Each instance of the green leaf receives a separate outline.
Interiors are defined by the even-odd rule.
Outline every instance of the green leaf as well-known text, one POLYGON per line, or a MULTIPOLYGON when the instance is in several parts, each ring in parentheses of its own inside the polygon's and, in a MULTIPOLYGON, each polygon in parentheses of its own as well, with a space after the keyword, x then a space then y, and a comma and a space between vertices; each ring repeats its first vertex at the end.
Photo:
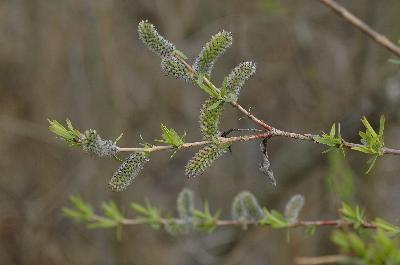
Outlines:
POLYGON ((92 223, 90 223, 86 226, 90 229, 99 228, 113 228, 119 225, 119 223, 114 220, 106 218, 105 218, 101 220, 97 220, 92 223))
POLYGON ((123 220, 123 216, 122 214, 115 203, 112 201, 108 202, 103 202, 102 204, 102 208, 104 212, 105 215, 116 222, 120 222, 123 220))
POLYGON ((48 119, 49 125, 49 129, 50 131, 58 136, 62 139, 66 141, 68 145, 73 146, 77 146, 81 145, 81 143, 80 139, 82 135, 78 130, 74 129, 70 120, 68 118, 66 121, 67 125, 67 129, 56 120, 52 120, 48 119))
POLYGON ((216 227, 216 222, 219 218, 221 211, 217 211, 213 216, 211 213, 207 202, 205 202, 204 205, 204 211, 196 210, 196 208, 193 212, 194 216, 194 222, 195 228, 199 230, 200 231, 208 232, 210 233, 214 231, 216 227))
POLYGON ((351 206, 344 202, 342 202, 342 206, 339 210, 344 220, 354 224, 356 226, 354 227, 359 227, 363 224, 365 223, 364 216, 364 211, 359 208, 359 206, 357 206, 354 208, 351 207, 351 206))
POLYGON ((216 87, 209 83, 206 83, 205 80, 205 75, 203 74, 199 74, 198 77, 197 81, 196 79, 196 84, 205 92, 211 96, 212 98, 216 98, 221 100, 223 99, 220 94, 216 87))
POLYGON ((385 231, 393 234, 397 234, 400 233, 400 227, 397 226, 392 224, 381 218, 376 218, 374 222, 372 223, 375 225, 379 228, 385 231))
POLYGON ((390 58, 388 61, 393 64, 400 64, 400 60, 398 59, 390 58))
POLYGON ((225 98, 227 89, 228 79, 226 76, 223 80, 220 91, 220 94, 222 98, 225 98))
POLYGON ((152 206, 149 201, 145 200, 147 201, 145 202, 146 206, 143 206, 136 203, 132 203, 131 206, 138 214, 140 214, 153 229, 158 229, 162 226, 161 219, 161 209, 152 206))
POLYGON ((344 157, 345 155, 343 144, 343 140, 341 136, 340 129, 340 123, 338 123, 336 131, 336 124, 334 123, 331 128, 329 134, 324 133, 324 132, 320 135, 313 136, 313 140, 318 143, 331 147, 324 151, 323 153, 326 153, 331 151, 335 149, 333 148, 338 148, 341 152, 344 157))
POLYGON ((279 212, 275 210, 273 210, 269 211, 268 209, 264 208, 265 216, 262 220, 259 221, 259 224, 262 225, 269 225, 273 228, 279 229, 281 228, 285 228, 289 226, 289 224, 285 217, 279 212))
POLYGON ((375 164, 378 157, 378 155, 376 155, 367 160, 367 164, 369 164, 369 166, 366 172, 367 175, 372 169, 375 164))
POLYGON ((316 225, 309 225, 311 226, 307 226, 306 231, 306 235, 311 236, 313 236, 315 234, 316 230, 316 225))
POLYGON ((161 127, 162 135, 163 140, 155 140, 157 141, 165 143, 174 147, 177 148, 181 147, 185 142, 184 143, 185 132, 181 137, 174 129, 170 129, 163 124, 161 124, 161 127))
POLYGON ((174 52, 177 56, 185 60, 189 58, 181 51, 176 49, 175 48, 174 52))
POLYGON ((331 138, 335 138, 336 133, 335 126, 336 128, 335 124, 336 123, 334 123, 331 128, 330 132, 330 136, 331 138))
POLYGON ((384 131, 385 119, 383 115, 380 117, 379 128, 379 134, 373 129, 369 122, 365 117, 361 120, 365 128, 365 132, 360 131, 359 134, 361 138, 360 140, 363 146, 357 146, 351 148, 362 153, 374 155, 366 162, 369 166, 366 174, 370 172, 376 161, 379 156, 383 155, 382 150, 384 146, 384 131))
POLYGON ((131 206, 131 208, 140 214, 145 216, 148 215, 148 211, 147 208, 137 203, 132 203, 131 206))

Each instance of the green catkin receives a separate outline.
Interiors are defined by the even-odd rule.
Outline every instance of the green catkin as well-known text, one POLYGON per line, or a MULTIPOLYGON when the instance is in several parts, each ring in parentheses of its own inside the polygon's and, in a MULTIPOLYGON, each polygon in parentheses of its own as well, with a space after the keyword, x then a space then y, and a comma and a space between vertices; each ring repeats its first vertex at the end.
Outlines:
POLYGON ((227 95, 231 94, 235 95, 236 100, 239 95, 240 91, 242 87, 246 81, 248 79, 253 75, 254 75, 256 70, 256 66, 254 62, 242 62, 232 70, 227 79, 227 95))
POLYGON ((146 162, 149 161, 147 154, 141 152, 139 153, 130 154, 129 156, 121 165, 113 175, 109 183, 110 188, 114 191, 123 191, 132 183, 134 179, 140 172, 146 162))
POLYGON ((189 82, 193 79, 190 72, 184 64, 174 56, 169 56, 171 57, 163 57, 161 61, 161 69, 165 74, 176 78, 184 81, 189 82))
POLYGON ((235 196, 232 204, 231 213, 233 220, 242 221, 257 221, 263 218, 265 215, 257 200, 253 194, 247 191, 243 191, 235 196))
POLYGON ((178 214, 181 219, 187 220, 193 217, 194 205, 194 195, 192 190, 185 188, 179 194, 177 198, 177 208, 178 214))
POLYGON ((207 100, 206 100, 201 109, 200 114, 199 120, 200 122, 200 128, 204 139, 208 140, 212 140, 216 137, 220 136, 221 133, 218 127, 221 114, 223 109, 223 105, 222 103, 217 106, 218 107, 210 108, 210 107, 214 105, 218 100, 219 99, 211 98, 207 100))
POLYGON ((160 35, 157 31, 153 24, 150 23, 146 20, 139 22, 138 29, 138 31, 139 37, 145 45, 147 45, 149 49, 158 55, 162 57, 170 56, 173 53, 175 49, 175 45, 170 42, 160 35))
POLYGON ((118 147, 117 147, 115 142, 111 140, 102 140, 100 136, 95 130, 91 129, 90 130, 86 130, 83 134, 80 140, 83 150, 89 153, 89 154, 96 155, 100 157, 109 157, 115 155, 117 152, 118 147))
POLYGON ((302 209, 304 205, 304 198, 302 195, 296 194, 290 199, 286 205, 285 210, 285 216, 289 223, 289 224, 293 224, 297 222, 299 214, 302 209))
POLYGON ((231 33, 226 31, 222 31, 213 36, 209 42, 207 42, 193 64, 193 69, 199 73, 202 73, 210 77, 214 64, 220 55, 222 55, 225 51, 232 43, 232 37, 231 33))
POLYGON ((186 165, 185 172, 186 176, 191 177, 195 177, 203 173, 206 169, 212 165, 212 163, 225 153, 227 150, 227 146, 222 145, 215 143, 209 145, 204 147, 198 151, 186 165))

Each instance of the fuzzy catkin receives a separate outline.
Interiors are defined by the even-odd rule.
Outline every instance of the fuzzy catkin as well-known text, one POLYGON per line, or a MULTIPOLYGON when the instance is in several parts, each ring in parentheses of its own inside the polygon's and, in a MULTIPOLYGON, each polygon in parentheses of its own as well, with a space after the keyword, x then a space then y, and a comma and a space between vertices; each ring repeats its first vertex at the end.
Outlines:
POLYGON ((126 160, 124 161, 113 175, 109 183, 110 188, 114 191, 122 191, 128 187, 133 181, 135 177, 139 174, 143 167, 145 163, 149 161, 148 156, 144 153, 140 152, 138 153, 130 154, 126 160))
POLYGON ((223 103, 219 104, 217 107, 211 108, 210 107, 214 105, 218 100, 219 99, 211 98, 207 100, 206 100, 201 109, 200 114, 199 120, 200 122, 200 128, 204 139, 209 140, 211 140, 216 137, 220 136, 220 131, 218 127, 220 118, 223 108, 223 103))
POLYGON ((236 195, 233 201, 232 206, 231 213, 233 220, 242 221, 257 221, 263 218, 265 215, 257 200, 253 194, 247 191, 243 191, 236 195))
POLYGON ((177 198, 177 208, 178 214, 181 219, 187 220, 193 217, 194 205, 194 195, 192 190, 185 188, 179 194, 177 198))
POLYGON ((185 172, 186 176, 191 177, 195 177, 203 173, 206 169, 212 165, 212 163, 225 153, 227 151, 227 147, 219 145, 219 144, 214 143, 204 147, 197 152, 187 164, 185 170, 185 172))
POLYGON ((209 77, 213 68, 215 62, 225 51, 232 43, 232 37, 231 33, 226 31, 222 31, 213 36, 209 42, 207 42, 193 64, 193 69, 199 73, 203 73, 209 77))
POLYGON ((227 79, 227 94, 234 94, 236 98, 239 96, 240 91, 242 87, 246 81, 248 79, 253 75, 254 75, 256 70, 256 66, 254 62, 242 62, 232 70, 227 79))
POLYGON ((116 154, 118 148, 115 142, 111 140, 107 140, 101 139, 100 135, 95 131, 95 130, 91 129, 90 130, 86 130, 81 138, 81 143, 83 150, 93 155, 97 155, 99 157, 108 157, 112 156, 116 154))
POLYGON ((173 53, 175 49, 175 45, 170 42, 160 35, 157 31, 153 24, 150 23, 146 20, 139 22, 138 29, 138 31, 139 37, 145 45, 147 45, 149 49, 158 55, 162 57, 170 56, 173 53))
POLYGON ((187 68, 180 60, 173 56, 168 56, 170 57, 163 57, 161 61, 161 69, 165 74, 187 82, 189 82, 193 79, 190 72, 187 68))
POLYGON ((285 216, 289 223, 292 224, 296 223, 298 219, 299 214, 304 205, 304 198, 302 195, 298 194, 296 194, 290 199, 286 205, 285 210, 285 216))

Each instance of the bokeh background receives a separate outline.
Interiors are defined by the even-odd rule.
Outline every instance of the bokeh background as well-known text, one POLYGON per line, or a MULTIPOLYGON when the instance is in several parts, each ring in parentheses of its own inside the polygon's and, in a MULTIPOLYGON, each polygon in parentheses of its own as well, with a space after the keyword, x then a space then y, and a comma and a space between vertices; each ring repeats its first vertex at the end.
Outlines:
MULTIPOLYGON (((341 122, 343 135, 346 139, 357 142, 360 119, 364 114, 375 126, 381 113, 387 117, 386 144, 392 147, 400 147, 400 81, 399 66, 387 62, 391 55, 318 2, 306 0, 190 1, 136 0, 0 0, 0 264, 175 264, 223 265, 248 264, 293 264, 294 257, 334 254, 335 250, 329 239, 331 228, 320 228, 313 237, 306 237, 303 229, 292 231, 289 243, 285 232, 252 227, 245 231, 235 228, 221 228, 212 234, 194 234, 177 238, 144 226, 124 227, 121 242, 116 239, 114 230, 90 230, 62 216, 61 207, 69 205, 69 195, 79 195, 97 207, 104 201, 115 200, 130 217, 129 203, 133 201, 142 203, 146 197, 167 211, 174 212, 176 194, 184 187, 194 189, 198 202, 209 200, 212 209, 222 208, 224 217, 229 218, 231 200, 240 190, 250 190, 267 207, 282 210, 287 200, 296 193, 304 194, 306 201, 301 217, 306 220, 335 218, 340 200, 364 205, 369 216, 379 215, 394 223, 399 223, 400 159, 393 156, 381 157, 370 175, 365 175, 367 156, 348 152, 345 161, 335 153, 321 154, 324 148, 310 143, 274 138, 269 143, 269 155, 278 184, 275 188, 258 169, 260 159, 259 142, 235 144, 232 153, 222 158, 203 175, 195 179, 186 179, 183 166, 196 150, 179 151, 172 160, 169 153, 155 153, 143 172, 127 190, 121 193, 111 193, 106 184, 119 163, 111 159, 98 159, 68 147, 48 132, 46 118, 62 120, 69 117, 78 129, 96 128, 105 138, 115 139, 122 131, 125 135, 119 143, 125 147, 138 146, 141 134, 146 141, 160 138, 160 122, 181 132, 186 131, 188 142, 200 139, 198 112, 206 96, 198 89, 163 75, 159 69, 159 59, 138 40, 136 29, 139 20, 148 19, 193 60, 210 36, 223 29, 234 32, 234 45, 216 64, 213 79, 217 84, 240 61, 252 60, 257 63, 257 73, 242 90, 240 101, 243 106, 251 107, 254 114, 280 129, 308 133, 327 131, 333 122, 341 122)), ((340 2, 376 29, 395 41, 400 38, 399 0, 356 0, 340 2)), ((221 125, 222 129, 254 127, 228 105, 221 125)))

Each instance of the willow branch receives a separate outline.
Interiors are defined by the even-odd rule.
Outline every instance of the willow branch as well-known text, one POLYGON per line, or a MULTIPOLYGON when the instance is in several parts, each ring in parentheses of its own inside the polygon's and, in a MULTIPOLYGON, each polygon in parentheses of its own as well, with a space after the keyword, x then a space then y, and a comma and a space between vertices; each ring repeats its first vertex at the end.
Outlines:
MULTIPOLYGON (((303 134, 283 131, 272 128, 272 130, 267 132, 258 134, 248 135, 229 137, 221 137, 217 138, 219 143, 223 144, 239 142, 243 142, 266 138, 277 137, 277 136, 300 140, 313 142, 318 144, 320 143, 315 142, 314 137, 318 135, 310 134, 303 134)), ((207 145, 213 143, 212 141, 198 141, 196 142, 185 143, 178 147, 173 146, 169 145, 162 145, 147 147, 119 147, 117 152, 154 152, 189 148, 202 146, 207 145)), ((400 155, 400 150, 396 149, 383 147, 380 153, 385 154, 400 155)), ((350 150, 354 147, 359 147, 363 145, 359 144, 353 143, 342 140, 343 147, 350 150)))
MULTIPOLYGON (((288 226, 284 228, 308 227, 332 227, 339 228, 350 227, 354 227, 354 223, 348 222, 341 219, 333 219, 331 220, 326 220, 304 221, 299 221, 293 224, 288 225, 288 226)), ((214 223, 217 226, 223 227, 232 226, 270 226, 268 225, 262 225, 257 221, 248 221, 226 220, 215 220, 214 223)), ((143 225, 148 224, 148 220, 145 218, 124 218, 120 220, 120 225, 143 225)), ((362 228, 369 229, 377 229, 377 226, 374 224, 365 222, 360 225, 362 228)), ((102 216, 96 214, 92 216, 90 221, 103 221, 108 219, 102 216)), ((183 219, 173 219, 173 222, 180 224, 185 224, 192 223, 194 222, 189 220, 183 219)), ((171 219, 165 218, 160 218, 158 222, 164 225, 168 225, 171 221, 171 219)))
POLYGON ((320 2, 328 7, 347 21, 367 35, 374 41, 398 57, 400 57, 400 48, 391 41, 388 38, 374 30, 342 6, 332 0, 319 0, 320 2))
POLYGON ((295 263, 301 265, 310 265, 329 264, 335 264, 343 262, 349 261, 349 258, 347 256, 341 255, 325 255, 327 256, 311 257, 301 257, 295 258, 295 263))

